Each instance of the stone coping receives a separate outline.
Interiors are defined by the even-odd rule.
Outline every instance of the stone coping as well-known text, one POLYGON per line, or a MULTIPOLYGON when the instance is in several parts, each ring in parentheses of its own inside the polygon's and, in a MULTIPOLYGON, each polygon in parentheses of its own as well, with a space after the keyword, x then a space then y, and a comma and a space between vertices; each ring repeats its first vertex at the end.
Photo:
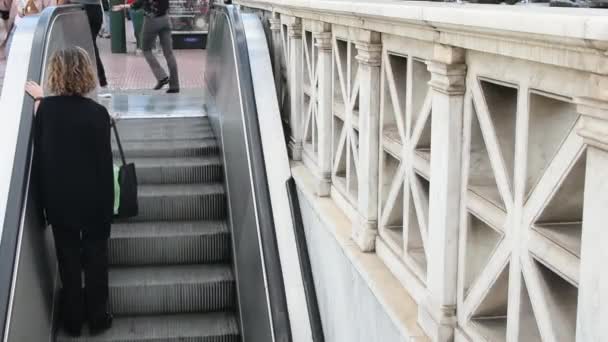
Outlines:
POLYGON ((432 27, 443 25, 468 27, 496 31, 507 31, 526 34, 542 35, 605 42, 594 47, 608 50, 608 10, 596 9, 557 8, 540 5, 492 5, 447 3, 416 1, 384 0, 363 0, 359 1, 335 0, 237 0, 239 4, 279 11, 283 9, 302 10, 370 18, 376 17, 398 22, 412 22, 432 27))
POLYGON ((292 175, 299 191, 306 197, 300 200, 308 201, 323 225, 314 229, 328 229, 341 247, 344 254, 361 276, 402 336, 407 337, 406 341, 419 342, 429 342, 428 337, 422 331, 417 322, 418 312, 418 305, 397 279, 375 253, 363 253, 351 238, 352 223, 330 197, 319 197, 315 195, 314 178, 311 172, 303 163, 291 161, 291 167, 292 175))

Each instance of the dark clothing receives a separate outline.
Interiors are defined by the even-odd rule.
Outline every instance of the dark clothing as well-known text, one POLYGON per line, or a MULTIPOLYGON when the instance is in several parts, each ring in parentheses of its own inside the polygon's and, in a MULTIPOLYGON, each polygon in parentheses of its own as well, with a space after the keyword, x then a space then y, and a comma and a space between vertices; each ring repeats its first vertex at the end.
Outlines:
POLYGON ((142 30, 142 48, 144 56, 158 82, 168 77, 167 74, 154 55, 152 51, 157 37, 159 37, 161 46, 169 71, 169 89, 180 89, 177 62, 173 52, 172 43, 171 23, 167 15, 159 17, 152 17, 148 16, 144 18, 142 30))
POLYGON ((90 99, 78 96, 57 96, 44 98, 40 103, 35 119, 34 175, 37 179, 40 191, 39 196, 48 221, 52 225, 62 286, 61 299, 61 312, 65 328, 73 332, 79 332, 86 318, 90 324, 99 324, 106 316, 108 296, 108 241, 113 213, 114 192, 113 183, 113 163, 111 145, 110 116, 105 108, 90 99), (82 269, 85 275, 85 290, 82 289, 82 269))
POLYGON ((92 36, 95 56, 97 69, 97 74, 100 86, 103 87, 107 86, 107 81, 104 67, 102 61, 101 61, 97 44, 97 38, 103 24, 103 15, 102 6, 97 4, 95 5, 86 4, 84 7, 89 21, 90 29, 92 36))
POLYGON ((113 186, 113 162, 111 146, 110 116, 105 108, 90 99, 78 96, 57 96, 44 98, 41 102, 35 120, 35 152, 34 161, 35 171, 38 178, 42 205, 46 212, 47 221, 54 226, 84 227, 105 225, 106 231, 98 233, 102 236, 108 236, 113 214, 114 191, 113 186))
POLYGON ((147 16, 154 17, 161 17, 167 14, 169 7, 169 0, 136 0, 131 6, 131 8, 136 9, 143 8, 147 16))
POLYGON ((109 224, 105 226, 88 226, 81 229, 64 226, 53 226, 53 231, 55 242, 60 276, 62 284, 60 311, 64 326, 71 331, 79 331, 85 319, 91 324, 97 324, 104 319, 107 311, 109 289, 108 288, 108 243, 107 238, 97 236, 100 231, 109 231, 109 224), (84 270, 85 281, 86 285, 82 289, 82 270, 84 270))

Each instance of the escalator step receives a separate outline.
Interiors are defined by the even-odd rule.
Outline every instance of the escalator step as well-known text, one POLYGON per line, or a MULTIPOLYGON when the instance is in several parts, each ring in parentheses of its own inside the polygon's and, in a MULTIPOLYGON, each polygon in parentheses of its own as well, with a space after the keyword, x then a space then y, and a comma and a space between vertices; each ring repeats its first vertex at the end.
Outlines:
MULTIPOLYGON (((135 164, 138 181, 139 184, 185 184, 221 182, 223 178, 223 173, 222 162, 218 156, 213 156, 209 157, 192 157, 170 158, 130 158, 129 161, 135 164)), ((115 164, 120 164, 119 160, 115 158, 115 164)))
POLYGON ((234 277, 229 265, 171 265, 173 266, 122 267, 110 269, 109 280, 112 313, 116 315, 142 315, 180 313, 211 312, 233 309, 235 305, 235 290, 234 277))
MULTIPOLYGON (((167 141, 128 141, 122 142, 123 148, 127 159, 142 157, 180 157, 203 156, 213 156, 218 155, 219 147, 215 138, 199 138, 195 139, 179 139, 167 141)), ((118 158, 118 148, 113 145, 113 154, 118 158)))
POLYGON ((177 222, 144 222, 113 224, 109 246, 110 256, 110 265, 158 265, 226 262, 231 259, 231 242, 229 230, 225 222, 219 221, 200 221, 187 222, 175 221, 177 222))
MULTIPOLYGON (((142 127, 138 127, 124 128, 118 127, 121 140, 121 142, 134 141, 150 141, 154 140, 165 141, 177 139, 190 139, 213 138, 214 134, 210 126, 206 125, 190 125, 192 126, 178 127, 174 127, 170 126, 166 127, 161 126, 148 128, 142 127)), ((112 137, 114 143, 114 137, 112 137)))
POLYGON ((139 186, 138 192, 139 208, 139 215, 130 221, 146 221, 199 220, 213 220, 222 219, 226 217, 225 193, 222 185, 218 184, 194 184, 192 185, 147 185, 139 186))
POLYGON ((221 313, 197 314, 189 314, 154 316, 124 317, 118 317, 114 319, 113 328, 100 335, 91 338, 84 332, 82 337, 78 338, 67 337, 64 332, 60 331, 56 339, 57 342, 181 342, 235 342, 240 341, 239 330, 235 316, 231 313, 221 313))

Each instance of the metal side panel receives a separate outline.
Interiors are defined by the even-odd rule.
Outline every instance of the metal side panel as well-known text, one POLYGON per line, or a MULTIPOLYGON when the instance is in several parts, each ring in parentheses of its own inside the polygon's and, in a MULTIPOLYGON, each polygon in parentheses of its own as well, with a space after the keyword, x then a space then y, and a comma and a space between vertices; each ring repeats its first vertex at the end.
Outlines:
POLYGON ((244 341, 291 341, 291 335, 280 262, 278 255, 274 233, 274 225, 261 144, 245 34, 240 14, 235 7, 216 5, 212 12, 205 80, 211 94, 208 106, 208 113, 215 132, 221 144, 229 206, 229 221, 233 235, 234 259, 242 336, 244 341))
POLYGON ((18 27, 9 58, 3 92, 0 102, 0 135, 2 139, 0 150, 0 220, 1 235, 0 248, 0 320, 3 327, 3 341, 51 341, 53 337, 54 302, 57 278, 55 255, 50 230, 45 227, 36 197, 36 183, 30 180, 33 151, 32 137, 33 119, 33 101, 24 95, 25 80, 43 81, 47 59, 58 49, 70 46, 81 46, 92 55, 93 47, 86 15, 81 6, 48 7, 41 15, 25 18, 18 27))
POLYGON ((299 258, 294 226, 291 215, 290 200, 286 185, 291 178, 291 173, 286 145, 282 143, 284 136, 269 52, 264 30, 259 18, 256 14, 243 14, 242 18, 246 36, 252 78, 261 140, 273 217, 275 225, 274 230, 276 237, 283 274, 287 304, 290 320, 293 341, 300 342, 313 341, 313 334, 311 330, 311 321, 305 293, 302 272, 302 266, 299 258))

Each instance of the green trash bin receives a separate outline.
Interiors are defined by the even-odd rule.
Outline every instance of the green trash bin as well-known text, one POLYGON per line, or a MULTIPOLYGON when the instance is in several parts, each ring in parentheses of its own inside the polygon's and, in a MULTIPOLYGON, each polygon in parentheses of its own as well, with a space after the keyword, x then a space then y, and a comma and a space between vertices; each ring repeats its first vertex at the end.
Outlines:
MULTIPOLYGON (((125 24, 125 11, 112 11, 110 14, 110 20, 111 42, 111 49, 112 53, 127 53, 126 45, 125 24)), ((124 4, 124 0, 110 0, 111 7, 118 5, 124 4)))
POLYGON ((138 49, 142 49, 142 35, 141 33, 143 24, 144 16, 144 11, 141 9, 137 10, 130 10, 131 19, 133 27, 138 49))

